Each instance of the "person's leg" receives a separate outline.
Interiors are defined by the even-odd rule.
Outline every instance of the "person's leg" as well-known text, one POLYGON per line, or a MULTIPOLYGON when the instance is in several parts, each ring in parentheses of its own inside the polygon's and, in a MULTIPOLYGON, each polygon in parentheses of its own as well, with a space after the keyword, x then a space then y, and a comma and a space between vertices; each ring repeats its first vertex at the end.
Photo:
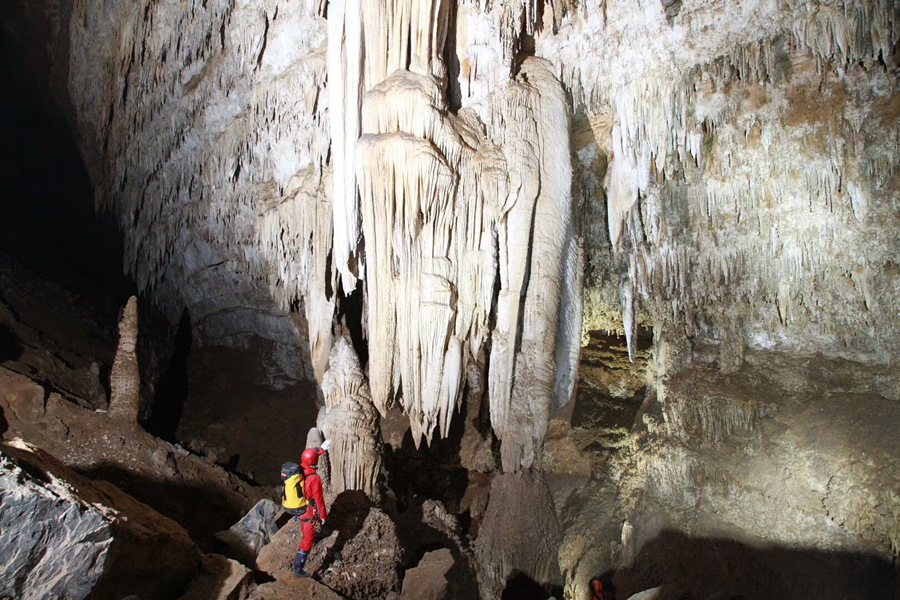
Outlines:
POLYGON ((303 570, 303 568, 305 563, 308 556, 308 552, 301 549, 297 553, 295 557, 293 569, 293 574, 298 577, 307 577, 310 575, 303 570))
POLYGON ((301 521, 301 528, 302 536, 300 546, 294 562, 294 575, 300 577, 307 577, 310 575, 303 570, 303 568, 309 553, 313 545, 315 533, 312 523, 308 521, 301 521))

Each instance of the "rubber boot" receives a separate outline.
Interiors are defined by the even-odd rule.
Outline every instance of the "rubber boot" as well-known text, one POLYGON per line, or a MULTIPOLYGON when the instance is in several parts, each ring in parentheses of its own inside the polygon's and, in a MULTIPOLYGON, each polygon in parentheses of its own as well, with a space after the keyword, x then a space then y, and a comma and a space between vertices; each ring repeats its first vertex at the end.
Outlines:
POLYGON ((302 550, 298 550, 297 554, 294 561, 293 574, 298 577, 309 577, 309 574, 304 571, 303 568, 308 556, 308 552, 302 550))

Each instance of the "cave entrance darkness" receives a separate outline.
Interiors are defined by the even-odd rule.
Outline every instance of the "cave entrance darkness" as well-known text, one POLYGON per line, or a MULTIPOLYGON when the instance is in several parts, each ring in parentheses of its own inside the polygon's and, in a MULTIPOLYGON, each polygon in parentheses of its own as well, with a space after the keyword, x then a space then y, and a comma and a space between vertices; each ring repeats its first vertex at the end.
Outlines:
POLYGON ((81 289, 88 285, 110 295, 120 304, 136 292, 135 284, 123 274, 123 238, 110 216, 95 213, 93 188, 75 141, 61 108, 55 101, 47 84, 39 80, 38 71, 28 68, 28 63, 14 48, 4 29, 0 27, 0 79, 6 83, 7 93, 0 95, 0 130, 4 133, 5 143, 15 149, 0 164, 0 177, 5 187, 1 207, 4 216, 0 221, 0 249, 31 269, 70 288, 81 289))

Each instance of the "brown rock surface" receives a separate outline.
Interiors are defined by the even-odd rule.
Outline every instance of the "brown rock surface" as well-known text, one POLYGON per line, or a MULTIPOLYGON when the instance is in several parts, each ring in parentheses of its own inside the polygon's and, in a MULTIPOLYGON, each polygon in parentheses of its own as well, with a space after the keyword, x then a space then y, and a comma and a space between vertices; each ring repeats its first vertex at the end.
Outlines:
POLYGON ((281 579, 261 585, 250 595, 249 600, 341 600, 341 596, 337 594, 326 586, 310 578, 292 578, 290 579, 281 579))
POLYGON ((125 429, 102 413, 76 405, 56 393, 46 394, 44 387, 24 376, 0 366, 0 407, 8 424, 4 439, 19 437, 47 451, 68 467, 93 479, 106 480, 170 518, 185 525, 193 536, 201 542, 216 532, 226 529, 243 516, 266 491, 259 488, 252 488, 233 475, 185 450, 152 436, 139 427, 125 429))
POLYGON ((441 549, 426 554, 417 567, 407 571, 404 578, 401 596, 401 600, 445 600, 450 598, 449 583, 446 576, 454 564, 454 559, 449 549, 441 549))
POLYGON ((527 471, 519 473, 500 474, 493 479, 489 504, 475 546, 475 554, 478 566, 478 580, 482 598, 499 598, 509 578, 517 572, 541 584, 554 581, 560 578, 557 555, 561 538, 561 527, 555 511, 552 496, 542 473, 535 471, 527 471))
POLYGON ((202 556, 201 567, 201 574, 196 578, 187 592, 180 600, 246 600, 256 587, 252 571, 236 561, 217 554, 210 554, 202 556))
MULTIPOLYGON (((345 597, 358 599, 383 598, 391 591, 399 591, 401 586, 400 572, 403 553, 394 522, 381 510, 373 507, 361 491, 346 491, 338 496, 330 510, 326 526, 310 554, 304 570, 345 597), (340 552, 340 560, 335 560, 335 552, 340 552)), ((292 579, 292 564, 302 536, 300 524, 291 519, 260 552, 257 562, 259 568, 277 579, 292 579)))

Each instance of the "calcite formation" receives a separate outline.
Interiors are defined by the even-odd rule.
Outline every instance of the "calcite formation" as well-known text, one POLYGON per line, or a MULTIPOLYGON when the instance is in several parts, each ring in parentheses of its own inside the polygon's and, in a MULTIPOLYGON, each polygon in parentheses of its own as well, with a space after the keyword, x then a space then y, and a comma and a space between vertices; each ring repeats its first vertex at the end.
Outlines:
POLYGON ((329 457, 332 470, 331 485, 334 495, 346 490, 361 490, 373 498, 378 496, 377 478, 381 470, 382 456, 382 446, 377 411, 373 405, 368 385, 360 368, 356 354, 349 342, 344 338, 339 338, 331 352, 330 367, 323 379, 322 388, 325 399, 326 409, 322 431, 330 442, 329 457))
MULTIPOLYGON (((814 356, 879 372, 891 366, 900 347, 900 173, 899 4, 892 0, 588 0, 584 2, 382 0, 145 0, 129 3, 73 0, 64 12, 52 1, 48 44, 23 44, 58 61, 54 74, 66 73, 64 93, 101 206, 116 215, 125 234, 127 262, 142 291, 152 293, 174 321, 186 307, 201 339, 238 345, 250 334, 300 349, 294 355, 322 385, 339 485, 370 490, 377 473, 377 415, 401 407, 417 444, 448 434, 473 366, 485 373, 486 401, 506 472, 538 466, 549 415, 571 397, 583 332, 621 334, 649 387, 637 426, 646 436, 622 439, 622 463, 610 463, 610 482, 590 488, 623 498, 585 501, 585 514, 612 519, 650 499, 677 517, 711 503, 716 526, 814 546, 838 537, 808 526, 834 514, 844 549, 897 552, 898 502, 876 481, 895 481, 863 452, 890 467, 897 457, 888 439, 876 453, 857 439, 832 438, 827 463, 795 461, 796 449, 818 456, 827 450, 790 434, 840 427, 890 439, 882 426, 863 427, 850 416, 868 409, 891 425, 897 393, 861 386, 846 397, 847 378, 799 402, 797 390, 827 376, 812 372, 782 385, 767 385, 775 355, 814 356), (753 381, 724 393, 704 391, 678 375, 707 370, 753 381), (764 498, 779 520, 766 521, 755 500, 735 509, 731 496, 764 498), (341 334, 351 331, 368 349, 362 366, 341 334), (769 491, 789 480, 800 485, 776 499, 769 491), (778 470, 778 481, 751 471, 778 470), (818 422, 817 405, 834 414, 818 422)), ((632 556, 643 530, 637 517, 633 527, 598 527, 603 549, 567 537, 562 553, 569 593, 585 593, 589 569, 611 567, 613 538, 632 556)), ((553 543, 531 558, 529 539, 512 540, 524 559, 489 544, 505 532, 502 510, 518 500, 493 501, 482 550, 501 570, 486 574, 495 592, 516 562, 542 578, 551 577, 553 543)), ((556 524, 538 523, 555 540, 556 524)))
POLYGON ((894 298, 900 249, 894 236, 897 150, 896 4, 880 0, 746 5, 730 0, 695 3, 625 2, 550 3, 346 0, 332 3, 228 2, 135 4, 106 11, 93 0, 76 0, 69 23, 69 92, 100 203, 121 216, 131 269, 174 314, 186 305, 205 336, 232 343, 248 330, 287 344, 299 334, 286 313, 304 311, 313 373, 321 381, 346 293, 362 293, 372 399, 382 414, 400 401, 418 441, 445 434, 463 389, 465 366, 489 341, 489 400, 506 470, 529 466, 539 452, 548 413, 571 395, 584 307, 584 328, 622 332, 632 344, 639 326, 676 336, 725 340, 732 363, 744 345, 878 349, 898 327, 894 298))
POLYGON ((109 413, 110 417, 134 424, 137 424, 140 402, 140 372, 137 359, 136 348, 138 329, 137 297, 131 296, 124 307, 119 324, 119 342, 114 361, 111 368, 110 377, 110 392, 109 413))
POLYGON ((548 412, 568 399, 572 389, 580 328, 580 254, 571 217, 568 101, 549 62, 517 59, 517 36, 526 15, 513 6, 497 10, 494 36, 503 49, 489 59, 494 86, 467 84, 466 108, 459 110, 462 54, 450 51, 459 41, 458 8, 450 3, 381 5, 376 2, 334 3, 324 19, 324 6, 213 2, 182 9, 170 3, 118 9, 97 21, 97 8, 88 0, 74 5, 69 32, 72 43, 70 92, 101 205, 122 216, 130 265, 144 290, 152 290, 174 316, 185 305, 203 337, 235 342, 239 331, 251 331, 277 341, 287 337, 284 310, 305 311, 313 373, 321 381, 333 341, 332 320, 345 294, 363 286, 373 401, 383 413, 398 399, 409 416, 416 441, 446 434, 462 394, 465 366, 490 338, 497 349, 491 399, 497 434, 504 440, 506 469, 529 466, 539 450, 548 412), (259 295, 267 287, 273 308, 259 295), (501 314, 491 321, 495 303, 501 314))

